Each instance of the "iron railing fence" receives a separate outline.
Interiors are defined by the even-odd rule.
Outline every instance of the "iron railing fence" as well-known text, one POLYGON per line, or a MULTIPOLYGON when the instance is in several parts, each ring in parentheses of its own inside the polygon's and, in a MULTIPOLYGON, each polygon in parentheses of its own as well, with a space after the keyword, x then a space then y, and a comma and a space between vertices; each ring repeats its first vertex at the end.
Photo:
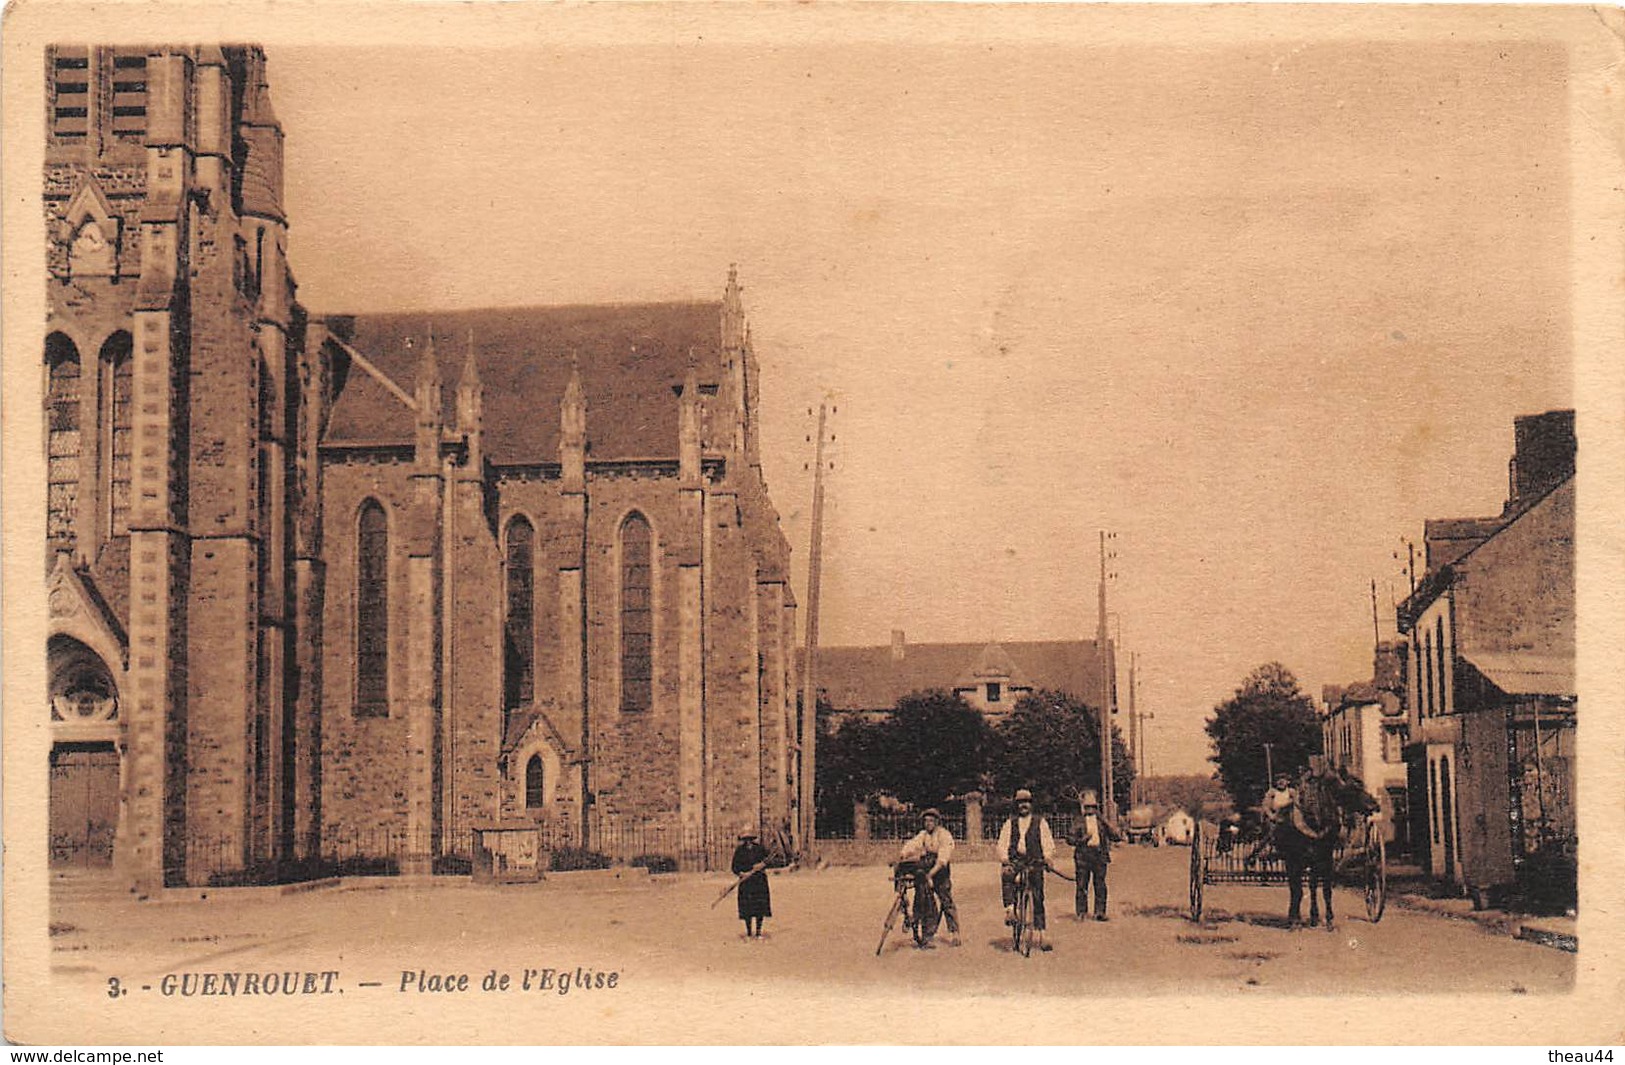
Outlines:
MULTIPOLYGON (((446 837, 453 846, 448 854, 436 833, 385 827, 331 829, 323 834, 320 855, 299 859, 257 858, 247 852, 241 836, 192 837, 186 843, 184 862, 166 869, 169 884, 218 885, 288 882, 331 876, 395 876, 412 871, 461 876, 471 873, 475 831, 472 825, 455 827, 446 837)), ((654 871, 726 869, 739 842, 736 832, 649 822, 596 818, 588 824, 584 841, 580 822, 537 822, 537 839, 552 871, 644 865, 654 871)), ((769 830, 760 838, 775 865, 789 864, 794 856, 789 838, 769 830)), ((65 865, 72 855, 69 840, 53 846, 53 860, 65 865)))

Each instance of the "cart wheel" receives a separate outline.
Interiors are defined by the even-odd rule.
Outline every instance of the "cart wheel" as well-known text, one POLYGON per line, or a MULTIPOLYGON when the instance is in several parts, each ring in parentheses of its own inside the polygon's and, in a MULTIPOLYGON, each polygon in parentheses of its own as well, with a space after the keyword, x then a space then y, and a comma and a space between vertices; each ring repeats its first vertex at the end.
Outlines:
POLYGON ((1380 921, 1386 906, 1386 874, 1385 845, 1379 828, 1375 825, 1368 825, 1368 833, 1366 853, 1365 897, 1368 916, 1372 923, 1380 921))
POLYGON ((1189 892, 1190 916, 1192 921, 1198 922, 1202 919, 1203 905, 1204 865, 1201 827, 1198 823, 1191 841, 1190 879, 1189 892))

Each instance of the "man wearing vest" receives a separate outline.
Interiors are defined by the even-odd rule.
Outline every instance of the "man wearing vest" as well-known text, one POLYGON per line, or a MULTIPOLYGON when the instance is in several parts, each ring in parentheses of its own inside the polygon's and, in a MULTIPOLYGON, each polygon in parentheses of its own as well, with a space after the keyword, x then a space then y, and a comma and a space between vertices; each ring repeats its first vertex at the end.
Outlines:
MULTIPOLYGON (((956 906, 952 896, 951 861, 955 845, 951 832, 941 824, 941 813, 935 808, 929 808, 922 813, 923 829, 904 845, 901 854, 902 863, 913 863, 917 877, 923 881, 919 889, 935 891, 941 918, 946 921, 949 945, 959 947, 959 927, 956 906)), ((927 939, 935 933, 934 921, 932 927, 926 929, 927 939)))
POLYGON ((1074 827, 1072 840, 1076 874, 1075 915, 1081 919, 1087 916, 1089 888, 1092 881, 1094 890, 1094 916, 1096 921, 1106 921, 1107 893, 1106 875, 1110 859, 1110 849, 1112 841, 1121 841, 1122 835, 1111 821, 1102 816, 1095 791, 1085 790, 1080 797, 1081 814, 1074 827))
POLYGON ((1026 869, 1034 903, 1033 925, 1040 950, 1049 951, 1053 948, 1044 938, 1046 919, 1044 896, 1044 869, 1053 861, 1055 854, 1055 840, 1046 819, 1034 813, 1032 793, 1024 788, 1015 792, 1016 814, 1005 822, 1000 831, 997 848, 1002 860, 1001 883, 1006 923, 1013 922, 1015 896, 1014 883, 1016 870, 1019 865, 1026 869))

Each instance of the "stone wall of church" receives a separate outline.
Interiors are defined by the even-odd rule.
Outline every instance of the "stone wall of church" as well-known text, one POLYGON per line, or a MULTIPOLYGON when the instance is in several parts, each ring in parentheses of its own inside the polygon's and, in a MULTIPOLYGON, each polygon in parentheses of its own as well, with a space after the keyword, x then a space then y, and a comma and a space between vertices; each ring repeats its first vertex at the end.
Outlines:
MULTIPOLYGON (((515 752, 517 760, 508 767, 503 809, 506 815, 535 817, 563 826, 575 825, 579 812, 579 781, 574 768, 564 769, 578 753, 581 730, 579 689, 581 685, 580 622, 569 608, 581 598, 575 582, 580 566, 582 535, 579 496, 561 497, 559 480, 536 471, 505 473, 498 483, 498 536, 503 538, 515 516, 523 516, 533 526, 535 550, 533 576, 534 702, 567 746, 553 751, 563 772, 547 785, 547 804, 541 812, 523 810, 524 752, 515 752)), ((501 624, 506 612, 506 589, 499 564, 497 589, 492 598, 501 624)), ((501 650, 495 672, 501 698, 501 650)), ((498 539, 498 558, 504 557, 506 539, 498 539)))
POLYGON ((737 831, 740 826, 760 824, 760 702, 758 690, 757 565, 744 531, 738 500, 732 492, 714 492, 708 497, 706 511, 707 560, 705 672, 706 736, 712 832, 737 831))
POLYGON ((677 576, 679 562, 693 554, 694 531, 683 522, 676 470, 637 472, 588 472, 587 565, 588 640, 591 729, 591 782, 597 817, 611 823, 660 825, 674 830, 678 827, 680 734, 679 669, 681 618, 677 576), (625 518, 636 509, 651 526, 651 587, 654 615, 651 707, 646 710, 622 710, 620 682, 620 530, 625 518))
POLYGON ((186 420, 190 456, 186 493, 188 524, 193 537, 188 639, 191 650, 188 703, 187 830, 201 867, 232 868, 243 860, 250 826, 251 782, 256 705, 262 679, 256 676, 261 615, 274 604, 261 602, 258 582, 257 480, 265 475, 258 458, 259 360, 250 325, 252 311, 233 283, 232 250, 236 221, 228 214, 207 215, 194 211, 192 217, 189 393, 186 420))
POLYGON ((324 639, 322 750, 323 839, 328 848, 355 842, 362 847, 392 832, 405 832, 410 766, 405 700, 408 644, 408 614, 404 527, 412 496, 410 455, 326 463, 322 488, 325 527, 326 581, 322 627, 324 639), (388 516, 390 558, 388 608, 390 714, 386 717, 355 716, 358 518, 361 505, 368 498, 377 500, 388 516))
POLYGON ((500 812, 502 783, 499 770, 503 720, 502 636, 503 572, 497 538, 484 505, 484 485, 478 480, 458 480, 453 490, 453 515, 448 532, 452 567, 449 596, 453 619, 449 685, 451 733, 448 761, 453 771, 453 806, 449 812, 451 852, 466 856, 471 852, 471 825, 496 819, 500 812))

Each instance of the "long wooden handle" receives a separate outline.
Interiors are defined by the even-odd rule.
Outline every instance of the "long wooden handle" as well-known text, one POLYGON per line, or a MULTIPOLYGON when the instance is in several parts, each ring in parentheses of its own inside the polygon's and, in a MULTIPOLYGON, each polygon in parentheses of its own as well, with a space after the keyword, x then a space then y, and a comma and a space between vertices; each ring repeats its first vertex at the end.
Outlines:
POLYGON ((745 880, 766 868, 766 861, 754 866, 745 873, 738 874, 736 880, 723 891, 711 905, 713 909, 730 894, 740 886, 745 880))

